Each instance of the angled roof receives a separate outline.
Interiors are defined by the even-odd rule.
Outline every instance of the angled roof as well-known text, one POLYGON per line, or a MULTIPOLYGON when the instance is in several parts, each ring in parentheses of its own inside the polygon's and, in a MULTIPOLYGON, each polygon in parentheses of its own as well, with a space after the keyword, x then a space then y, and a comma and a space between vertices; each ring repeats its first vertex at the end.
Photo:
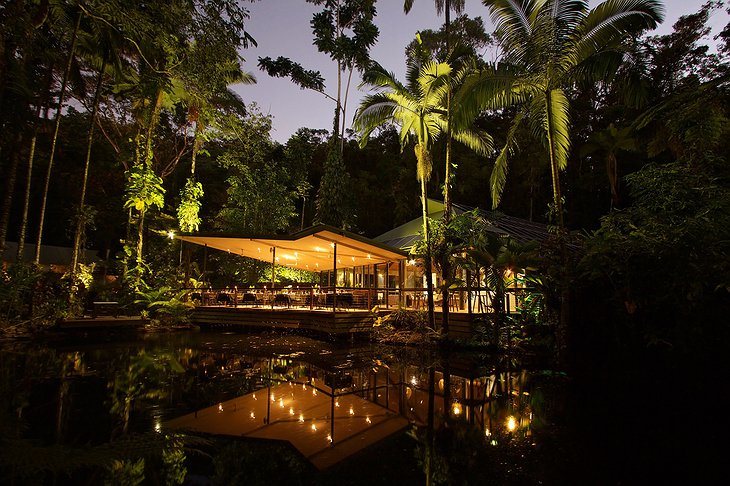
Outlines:
POLYGON ((334 257, 335 243, 337 256, 337 267, 342 268, 401 260, 406 257, 407 253, 399 249, 350 232, 327 225, 316 225, 290 235, 229 235, 215 234, 211 235, 189 234, 174 235, 176 239, 268 262, 275 258, 277 264, 310 271, 320 271, 331 270, 335 267, 334 257))
MULTIPOLYGON (((544 241, 550 235, 545 224, 532 222, 493 211, 489 211, 455 203, 452 206, 454 211, 459 214, 477 209, 479 214, 488 223, 487 231, 511 237, 521 243, 529 241, 544 241)), ((421 240, 422 221, 420 216, 373 239, 377 241, 393 247, 408 250, 417 242, 421 240)), ((429 199, 428 204, 429 218, 439 218, 443 215, 444 209, 443 202, 429 199)))

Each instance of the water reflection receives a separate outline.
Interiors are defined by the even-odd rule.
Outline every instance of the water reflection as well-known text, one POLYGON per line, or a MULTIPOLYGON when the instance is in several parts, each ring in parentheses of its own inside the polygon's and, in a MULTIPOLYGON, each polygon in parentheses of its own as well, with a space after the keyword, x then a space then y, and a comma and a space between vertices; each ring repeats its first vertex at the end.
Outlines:
MULTIPOLYGON (((338 446, 356 422, 363 427, 378 427, 388 416, 409 422, 424 448, 440 440, 439 431, 466 428, 492 448, 520 441, 531 444, 533 429, 543 421, 540 375, 523 369, 505 357, 462 355, 441 356, 424 350, 365 345, 345 348, 297 336, 259 336, 228 334, 180 334, 124 343, 66 343, 43 346, 5 345, 0 356, 0 398, 4 415, 11 414, 14 430, 2 432, 46 444, 103 444, 131 433, 169 433, 166 423, 178 417, 210 410, 222 417, 231 417, 231 408, 257 426, 287 423, 295 432, 304 428, 321 437, 321 444, 338 446), (313 415, 301 403, 305 396, 310 400, 317 399, 328 405, 313 415)), ((432 471, 446 469, 435 460, 423 467, 432 471)), ((434 448, 427 456, 439 456, 434 448)))

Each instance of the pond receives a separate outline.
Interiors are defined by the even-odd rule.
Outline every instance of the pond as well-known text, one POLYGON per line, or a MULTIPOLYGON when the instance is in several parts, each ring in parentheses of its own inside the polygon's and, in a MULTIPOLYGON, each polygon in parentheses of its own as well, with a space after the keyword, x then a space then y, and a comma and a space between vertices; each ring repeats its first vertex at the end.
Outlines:
POLYGON ((568 379, 564 376, 512 357, 462 353, 439 354, 429 350, 364 343, 344 345, 294 335, 225 333, 208 331, 150 335, 94 341, 82 340, 3 344, 0 359, 0 393, 3 449, 0 479, 18 484, 121 483, 123 476, 156 484, 184 478, 188 484, 424 484, 427 468, 436 483, 465 484, 545 484, 562 482, 574 469, 576 459, 570 455, 579 449, 567 427, 568 379), (222 426, 212 431, 200 425, 195 435, 170 425, 186 415, 196 424, 202 424, 207 409, 222 426), (325 408, 302 404, 300 397, 322 400, 325 408), (243 432, 238 431, 233 419, 254 424, 243 432), (315 436, 320 440, 316 453, 306 449, 315 436), (326 445, 342 453, 333 459, 326 445), (323 452, 329 459, 316 462, 323 452))

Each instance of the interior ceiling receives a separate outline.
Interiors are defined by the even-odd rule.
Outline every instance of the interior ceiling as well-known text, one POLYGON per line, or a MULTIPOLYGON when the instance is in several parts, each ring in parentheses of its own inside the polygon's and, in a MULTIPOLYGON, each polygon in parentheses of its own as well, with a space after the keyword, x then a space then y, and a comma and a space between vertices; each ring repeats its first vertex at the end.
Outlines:
POLYGON ((274 257, 277 264, 312 271, 321 271, 332 270, 335 266, 334 257, 336 244, 337 268, 353 267, 401 260, 406 258, 405 253, 395 248, 388 249, 385 245, 374 242, 370 243, 363 237, 354 238, 340 231, 327 229, 314 231, 304 231, 290 236, 272 237, 242 237, 220 236, 176 235, 176 239, 271 263, 274 257))

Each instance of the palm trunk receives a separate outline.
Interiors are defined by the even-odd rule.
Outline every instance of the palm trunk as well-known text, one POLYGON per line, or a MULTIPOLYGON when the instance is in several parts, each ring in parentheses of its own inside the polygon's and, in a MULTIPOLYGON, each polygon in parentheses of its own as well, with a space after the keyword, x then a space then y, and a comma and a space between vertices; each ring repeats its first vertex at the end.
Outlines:
POLYGON ((426 250, 424 265, 424 273, 427 278, 427 294, 428 312, 429 326, 434 330, 435 324, 433 291, 432 270, 432 263, 429 232, 428 215, 428 204, 426 186, 426 180, 422 176, 421 183, 422 213, 424 238, 426 250))
POLYGON ((562 270, 559 283, 561 300, 560 319, 556 332, 557 350, 557 357, 559 362, 564 361, 564 354, 567 343, 567 329, 569 317, 569 299, 570 295, 569 286, 567 280, 567 263, 566 232, 563 216, 563 209, 559 178, 559 168, 557 164, 555 143, 552 134, 552 122, 551 93, 546 91, 547 127, 547 131, 553 188, 553 195, 555 207, 558 217, 558 240, 561 257, 561 264, 562 270))
POLYGON ((92 110, 87 137, 87 146, 82 184, 76 229, 74 239, 71 268, 71 274, 75 275, 78 262, 81 245, 82 236, 85 231, 86 221, 85 214, 85 200, 93 141, 95 122, 97 114, 104 72, 106 65, 106 55, 104 55, 96 84, 92 110))
POLYGON ((64 97, 67 83, 70 76, 78 33, 83 13, 79 12, 72 36, 66 67, 59 94, 54 131, 51 144, 48 167, 45 182, 42 200, 38 232, 35 253, 35 263, 38 264, 40 260, 40 254, 48 193, 58 136, 63 106, 64 97))

